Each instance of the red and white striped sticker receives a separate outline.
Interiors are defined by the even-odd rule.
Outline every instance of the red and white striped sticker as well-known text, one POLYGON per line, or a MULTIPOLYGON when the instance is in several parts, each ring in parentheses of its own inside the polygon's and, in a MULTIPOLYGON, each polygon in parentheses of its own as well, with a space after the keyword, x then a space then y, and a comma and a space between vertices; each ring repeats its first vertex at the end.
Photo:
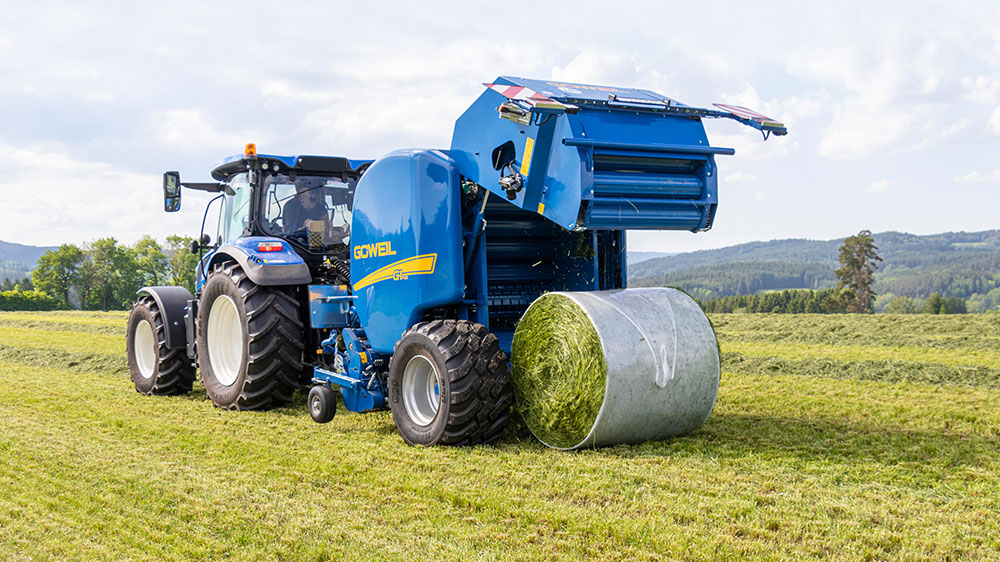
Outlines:
POLYGON ((484 82, 484 85, 510 99, 529 101, 533 100, 544 101, 553 101, 545 96, 523 86, 490 84, 484 82))
POLYGON ((779 121, 744 107, 740 106, 721 104, 715 103, 714 105, 739 117, 756 121, 762 123, 782 125, 779 121))
POLYGON ((514 100, 523 101, 533 106, 544 107, 565 108, 569 108, 573 107, 558 102, 547 97, 546 96, 526 87, 513 85, 502 85, 498 84, 484 83, 485 86, 499 93, 509 99, 514 100))

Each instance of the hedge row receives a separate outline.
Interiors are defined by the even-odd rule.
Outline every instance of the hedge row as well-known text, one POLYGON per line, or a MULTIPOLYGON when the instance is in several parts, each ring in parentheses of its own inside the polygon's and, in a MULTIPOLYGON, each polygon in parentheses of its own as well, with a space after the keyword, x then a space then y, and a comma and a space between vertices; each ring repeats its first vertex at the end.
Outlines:
POLYGON ((0 291, 0 311, 14 311, 19 310, 42 311, 56 310, 65 308, 59 300, 54 298, 43 292, 32 290, 28 291, 18 290, 0 291))

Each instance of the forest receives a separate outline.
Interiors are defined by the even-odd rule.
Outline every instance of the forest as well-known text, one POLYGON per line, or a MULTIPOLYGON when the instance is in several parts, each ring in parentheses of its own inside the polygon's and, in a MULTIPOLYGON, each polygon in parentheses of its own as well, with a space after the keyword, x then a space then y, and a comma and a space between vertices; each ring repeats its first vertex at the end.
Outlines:
POLYGON ((30 275, 20 279, 5 277, 0 285, 0 310, 45 310, 68 309, 99 310, 125 310, 134 301, 136 290, 145 285, 181 285, 193 290, 198 256, 189 252, 191 238, 182 236, 168 236, 164 245, 148 235, 131 245, 119 243, 115 238, 102 238, 81 246, 66 244, 47 250, 42 254, 30 275))
MULTIPOLYGON (((767 242, 756 242, 715 250, 700 251, 643 261, 629 267, 629 286, 673 286, 685 290, 711 310, 770 311, 776 306, 783 311, 787 306, 777 302, 771 292, 799 289, 816 290, 818 294, 808 297, 795 293, 789 299, 790 312, 807 312, 801 307, 822 308, 822 291, 836 286, 837 249, 841 241, 780 240, 767 242)), ((1000 229, 973 233, 958 232, 922 236, 895 232, 877 233, 874 237, 879 254, 884 260, 875 275, 876 312, 888 312, 891 302, 899 300, 893 309, 899 312, 919 312, 931 308, 942 299, 950 303, 944 307, 950 312, 982 312, 1000 310, 1000 229), (957 305, 960 299, 966 306, 957 305)))

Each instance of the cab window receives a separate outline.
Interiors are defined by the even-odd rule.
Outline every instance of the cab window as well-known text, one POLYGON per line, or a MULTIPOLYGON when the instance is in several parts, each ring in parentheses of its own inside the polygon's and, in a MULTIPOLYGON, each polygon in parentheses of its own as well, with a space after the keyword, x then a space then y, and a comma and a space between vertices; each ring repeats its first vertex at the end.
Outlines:
POLYGON ((226 195, 226 215, 229 219, 224 222, 224 228, 223 237, 225 241, 230 241, 241 237, 249 222, 250 190, 246 174, 240 174, 230 180, 229 185, 235 193, 234 195, 226 195))
POLYGON ((313 252, 336 255, 345 254, 349 244, 355 182, 353 178, 333 178, 320 176, 272 174, 264 177, 261 183, 263 192, 263 228, 267 233, 290 240, 313 252))

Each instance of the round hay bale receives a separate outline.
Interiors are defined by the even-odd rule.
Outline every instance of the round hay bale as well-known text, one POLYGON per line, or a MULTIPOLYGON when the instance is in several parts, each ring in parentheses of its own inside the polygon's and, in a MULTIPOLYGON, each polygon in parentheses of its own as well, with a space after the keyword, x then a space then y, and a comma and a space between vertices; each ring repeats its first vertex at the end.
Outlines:
POLYGON ((530 306, 521 319, 514 336, 511 358, 518 410, 530 430, 540 441, 554 448, 568 449, 661 439, 686 434, 700 427, 710 414, 717 396, 720 372, 717 342, 709 321, 693 299, 677 289, 656 288, 590 292, 556 292, 543 295, 530 306))

